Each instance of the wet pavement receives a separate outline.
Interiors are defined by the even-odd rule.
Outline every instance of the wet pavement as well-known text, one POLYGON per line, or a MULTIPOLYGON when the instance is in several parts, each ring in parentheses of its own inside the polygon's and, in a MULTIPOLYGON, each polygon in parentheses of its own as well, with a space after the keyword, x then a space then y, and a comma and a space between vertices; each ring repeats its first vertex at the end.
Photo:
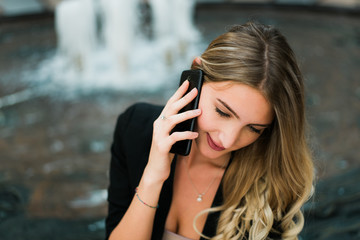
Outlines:
MULTIPOLYGON (((104 232, 103 220, 106 214, 106 189, 108 182, 109 151, 113 128, 118 114, 133 102, 142 101, 163 104, 174 89, 164 88, 152 92, 142 91, 128 92, 124 91, 99 89, 70 94, 62 88, 46 92, 18 95, 14 94, 41 87, 38 82, 27 82, 27 75, 37 68, 40 61, 56 52, 56 41, 53 18, 50 14, 28 18, 0 20, 0 101, 3 105, 0 109, 0 239, 102 239, 104 232), (6 98, 14 95, 18 98, 6 98)), ((340 239, 359 239, 360 200, 358 184, 360 176, 360 79, 360 16, 355 13, 310 11, 306 8, 298 9, 271 7, 258 7, 225 5, 200 5, 197 10, 195 22, 207 42, 224 31, 225 27, 235 23, 242 23, 249 19, 257 19, 263 23, 276 25, 287 36, 297 55, 306 78, 307 106, 311 140, 319 182, 314 200, 306 208, 308 223, 303 234, 304 239, 340 239)))

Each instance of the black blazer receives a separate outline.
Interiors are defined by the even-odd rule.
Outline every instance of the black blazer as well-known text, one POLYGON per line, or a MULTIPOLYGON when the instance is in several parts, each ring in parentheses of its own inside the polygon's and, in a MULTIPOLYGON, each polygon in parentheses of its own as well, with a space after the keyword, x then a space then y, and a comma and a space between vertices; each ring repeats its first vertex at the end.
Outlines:
MULTIPOLYGON (((110 178, 110 184, 108 190, 108 215, 106 219, 106 240, 112 231, 120 221, 128 208, 134 195, 134 191, 139 183, 148 160, 152 137, 153 125, 154 120, 159 116, 163 107, 143 103, 139 103, 132 106, 119 116, 116 126, 111 151, 110 178)), ((176 158, 175 156, 169 178, 165 182, 160 194, 159 205, 155 216, 152 239, 157 240, 162 239, 166 219, 170 208, 172 197, 174 173, 176 158)), ((219 213, 213 213, 208 215, 203 231, 203 234, 210 237, 215 236, 219 213)), ((215 196, 212 206, 219 206, 222 202, 222 194, 220 186, 215 196)))

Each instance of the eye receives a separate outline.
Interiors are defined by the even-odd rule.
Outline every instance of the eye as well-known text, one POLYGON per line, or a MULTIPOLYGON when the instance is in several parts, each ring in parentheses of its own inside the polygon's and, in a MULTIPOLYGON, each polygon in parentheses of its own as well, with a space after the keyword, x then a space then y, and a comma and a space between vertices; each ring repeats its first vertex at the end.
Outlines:
POLYGON ((230 118, 231 116, 229 114, 225 113, 218 108, 216 106, 215 111, 222 117, 230 118))
POLYGON ((249 127, 252 132, 259 134, 261 134, 261 130, 257 129, 254 127, 250 125, 249 127))

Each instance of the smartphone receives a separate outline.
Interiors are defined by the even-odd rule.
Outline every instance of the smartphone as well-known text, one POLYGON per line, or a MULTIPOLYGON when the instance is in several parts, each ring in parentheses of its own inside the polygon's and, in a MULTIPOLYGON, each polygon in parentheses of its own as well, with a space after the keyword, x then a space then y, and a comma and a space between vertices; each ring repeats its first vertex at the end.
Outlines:
MULTIPOLYGON (((202 84, 203 84, 203 74, 202 70, 187 70, 183 71, 181 77, 180 81, 180 85, 186 80, 188 80, 190 84, 186 93, 190 92, 193 88, 197 88, 198 92, 197 96, 187 105, 179 111, 179 113, 187 111, 198 108, 202 84)), ((171 148, 170 152, 173 153, 186 156, 190 153, 192 140, 186 140, 178 141, 171 148)), ((173 128, 171 132, 194 131, 196 121, 196 117, 191 119, 187 120, 178 124, 173 128)))

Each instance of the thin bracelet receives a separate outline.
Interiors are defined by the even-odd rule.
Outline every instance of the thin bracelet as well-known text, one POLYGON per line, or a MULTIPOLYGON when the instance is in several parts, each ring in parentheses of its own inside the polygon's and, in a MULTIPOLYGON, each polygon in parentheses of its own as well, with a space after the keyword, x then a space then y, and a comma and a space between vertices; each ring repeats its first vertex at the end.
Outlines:
POLYGON ((141 199, 138 194, 138 187, 136 187, 135 192, 135 194, 140 202, 149 207, 155 209, 159 208, 159 205, 155 206, 152 206, 146 203, 142 200, 141 199))

